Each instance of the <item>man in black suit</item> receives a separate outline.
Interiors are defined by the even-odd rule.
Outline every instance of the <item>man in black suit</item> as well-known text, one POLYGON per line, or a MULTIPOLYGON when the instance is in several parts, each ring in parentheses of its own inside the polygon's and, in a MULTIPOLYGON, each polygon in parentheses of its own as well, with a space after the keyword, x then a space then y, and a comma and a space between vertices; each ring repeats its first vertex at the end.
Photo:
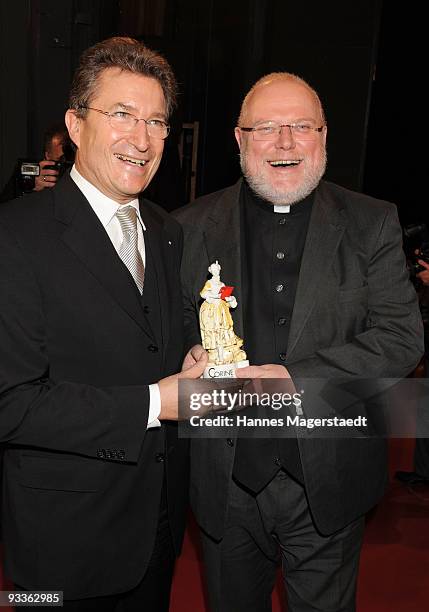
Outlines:
POLYGON ((0 441, 5 443, 3 522, 6 573, 24 594, 30 590, 64 590, 66 611, 167 610, 174 559, 181 546, 186 510, 188 454, 187 444, 177 438, 177 382, 180 377, 199 377, 205 365, 205 357, 191 366, 187 355, 180 375, 183 357, 183 318, 179 271, 183 235, 177 221, 140 195, 158 168, 169 127, 168 120, 175 98, 175 79, 166 60, 135 40, 115 37, 86 50, 74 78, 65 123, 77 148, 75 166, 54 188, 2 206, 0 217, 0 277, 1 281, 0 332, 0 441))
MULTIPOLYGON (((176 214, 184 229, 185 247, 182 265, 187 337, 190 346, 199 341, 198 319, 199 293, 207 277, 207 267, 217 259, 222 266, 222 280, 233 287, 239 305, 233 315, 236 333, 242 338, 251 366, 236 370, 237 377, 266 378, 297 381, 308 379, 344 379, 403 377, 414 368, 423 351, 421 325, 415 293, 409 282, 401 247, 401 232, 394 206, 322 181, 326 162, 326 122, 318 94, 301 79, 287 73, 274 73, 259 80, 245 97, 235 133, 244 177, 236 185, 202 198, 176 214)), ((202 532, 207 578, 213 612, 266 612, 270 609, 277 562, 281 558, 290 612, 349 612, 355 609, 355 588, 365 514, 382 495, 386 480, 384 442, 375 438, 324 438, 319 433, 304 438, 192 440, 191 453, 191 502, 202 532)), ((304 415, 318 409, 303 398, 304 415)))

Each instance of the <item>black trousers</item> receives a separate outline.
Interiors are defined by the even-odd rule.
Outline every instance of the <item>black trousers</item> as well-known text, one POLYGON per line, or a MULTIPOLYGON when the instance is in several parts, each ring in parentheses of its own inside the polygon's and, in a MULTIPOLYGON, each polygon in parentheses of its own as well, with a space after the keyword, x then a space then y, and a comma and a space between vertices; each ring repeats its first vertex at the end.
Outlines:
POLYGON ((363 517, 333 535, 323 537, 314 526, 303 487, 281 470, 257 496, 253 496, 232 481, 226 530, 222 542, 216 542, 203 533, 203 546, 211 612, 271 612, 271 596, 275 581, 277 568, 281 561, 286 590, 289 612, 354 612, 357 574, 364 527, 363 517))
MULTIPOLYGON (((63 607, 58 608, 50 607, 38 607, 37 609, 51 612, 56 609, 67 612, 168 612, 173 571, 175 559, 175 554, 170 531, 165 493, 163 490, 156 537, 150 561, 145 573, 140 583, 132 590, 124 593, 86 599, 72 600, 64 600, 63 607)), ((20 606, 18 610, 34 611, 34 607, 20 606)), ((16 586, 16 590, 26 590, 16 586)))

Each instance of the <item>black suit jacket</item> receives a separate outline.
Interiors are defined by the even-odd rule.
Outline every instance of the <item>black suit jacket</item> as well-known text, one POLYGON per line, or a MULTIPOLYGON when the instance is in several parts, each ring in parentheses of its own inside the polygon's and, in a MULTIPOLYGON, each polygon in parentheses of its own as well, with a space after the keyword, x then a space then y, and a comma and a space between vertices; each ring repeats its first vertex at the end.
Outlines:
POLYGON ((88 202, 69 176, 65 176, 55 188, 2 206, 0 218, 0 441, 6 443, 4 474, 3 527, 7 575, 26 589, 64 589, 67 599, 96 596, 129 590, 141 580, 149 559, 156 530, 163 475, 166 466, 171 527, 175 546, 179 550, 183 533, 187 486, 188 451, 186 442, 178 440, 174 424, 146 431, 149 403, 148 385, 179 370, 183 355, 183 319, 179 272, 182 249, 182 228, 159 207, 141 198, 141 214, 146 226, 147 274, 155 275, 159 293, 160 325, 154 330, 144 312, 137 288, 88 202))
MULTIPOLYGON (((394 206, 323 181, 317 187, 302 260, 290 329, 286 366, 293 379, 384 378, 405 376, 416 366, 422 353, 422 329, 415 293, 409 281, 401 246, 401 232, 394 206)), ((327 534, 339 529, 368 510, 382 495, 386 479, 384 442, 377 439, 321 439, 316 436, 298 440, 306 490, 312 514, 319 531, 327 534)), ((185 247, 182 265, 182 280, 184 292, 187 342, 191 345, 199 340, 198 311, 200 302, 199 293, 207 277, 207 266, 217 259, 222 267, 222 281, 233 286, 239 306, 233 312, 235 332, 246 341, 246 337, 259 331, 242 329, 246 302, 241 273, 239 196, 241 180, 236 185, 200 199, 174 213, 184 228, 185 247)), ((215 538, 222 538, 235 450, 233 440, 193 440, 191 447, 191 502, 200 525, 215 538)), ((315 409, 304 400, 304 409, 315 409)))

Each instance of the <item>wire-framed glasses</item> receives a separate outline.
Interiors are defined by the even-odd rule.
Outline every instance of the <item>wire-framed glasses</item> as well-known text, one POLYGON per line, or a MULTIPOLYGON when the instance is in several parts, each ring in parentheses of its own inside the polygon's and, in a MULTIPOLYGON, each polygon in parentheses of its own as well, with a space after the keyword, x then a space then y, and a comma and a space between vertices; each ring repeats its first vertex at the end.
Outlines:
POLYGON ((93 107, 80 107, 84 109, 92 110, 104 115, 108 118, 110 124, 113 129, 124 132, 131 132, 137 125, 139 121, 144 121, 147 128, 147 133, 149 137, 164 139, 168 136, 171 127, 165 122, 159 119, 151 119, 147 120, 143 118, 139 118, 132 114, 121 110, 110 113, 93 107))
POLYGON ((283 128, 288 128, 291 135, 295 140, 304 141, 313 141, 317 139, 318 134, 322 132, 324 125, 316 127, 307 122, 302 122, 286 124, 281 124, 274 121, 266 121, 268 122, 261 123, 253 127, 239 127, 239 129, 245 132, 252 132, 254 141, 272 141, 276 139, 283 128))

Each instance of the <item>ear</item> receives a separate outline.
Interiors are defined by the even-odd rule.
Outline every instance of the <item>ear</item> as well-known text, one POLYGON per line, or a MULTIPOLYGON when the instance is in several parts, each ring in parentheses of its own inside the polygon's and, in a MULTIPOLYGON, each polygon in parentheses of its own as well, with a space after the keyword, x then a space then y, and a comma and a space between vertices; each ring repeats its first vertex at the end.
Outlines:
POLYGON ((239 127, 235 127, 234 132, 235 138, 237 142, 240 149, 241 151, 242 141, 242 133, 239 127))
POLYGON ((326 146, 327 134, 327 129, 328 131, 327 125, 325 125, 323 131, 323 142, 324 146, 326 146))
POLYGON ((65 116, 65 123, 69 133, 70 138, 77 148, 79 148, 80 142, 80 129, 81 119, 76 115, 76 111, 71 109, 67 109, 65 116))

